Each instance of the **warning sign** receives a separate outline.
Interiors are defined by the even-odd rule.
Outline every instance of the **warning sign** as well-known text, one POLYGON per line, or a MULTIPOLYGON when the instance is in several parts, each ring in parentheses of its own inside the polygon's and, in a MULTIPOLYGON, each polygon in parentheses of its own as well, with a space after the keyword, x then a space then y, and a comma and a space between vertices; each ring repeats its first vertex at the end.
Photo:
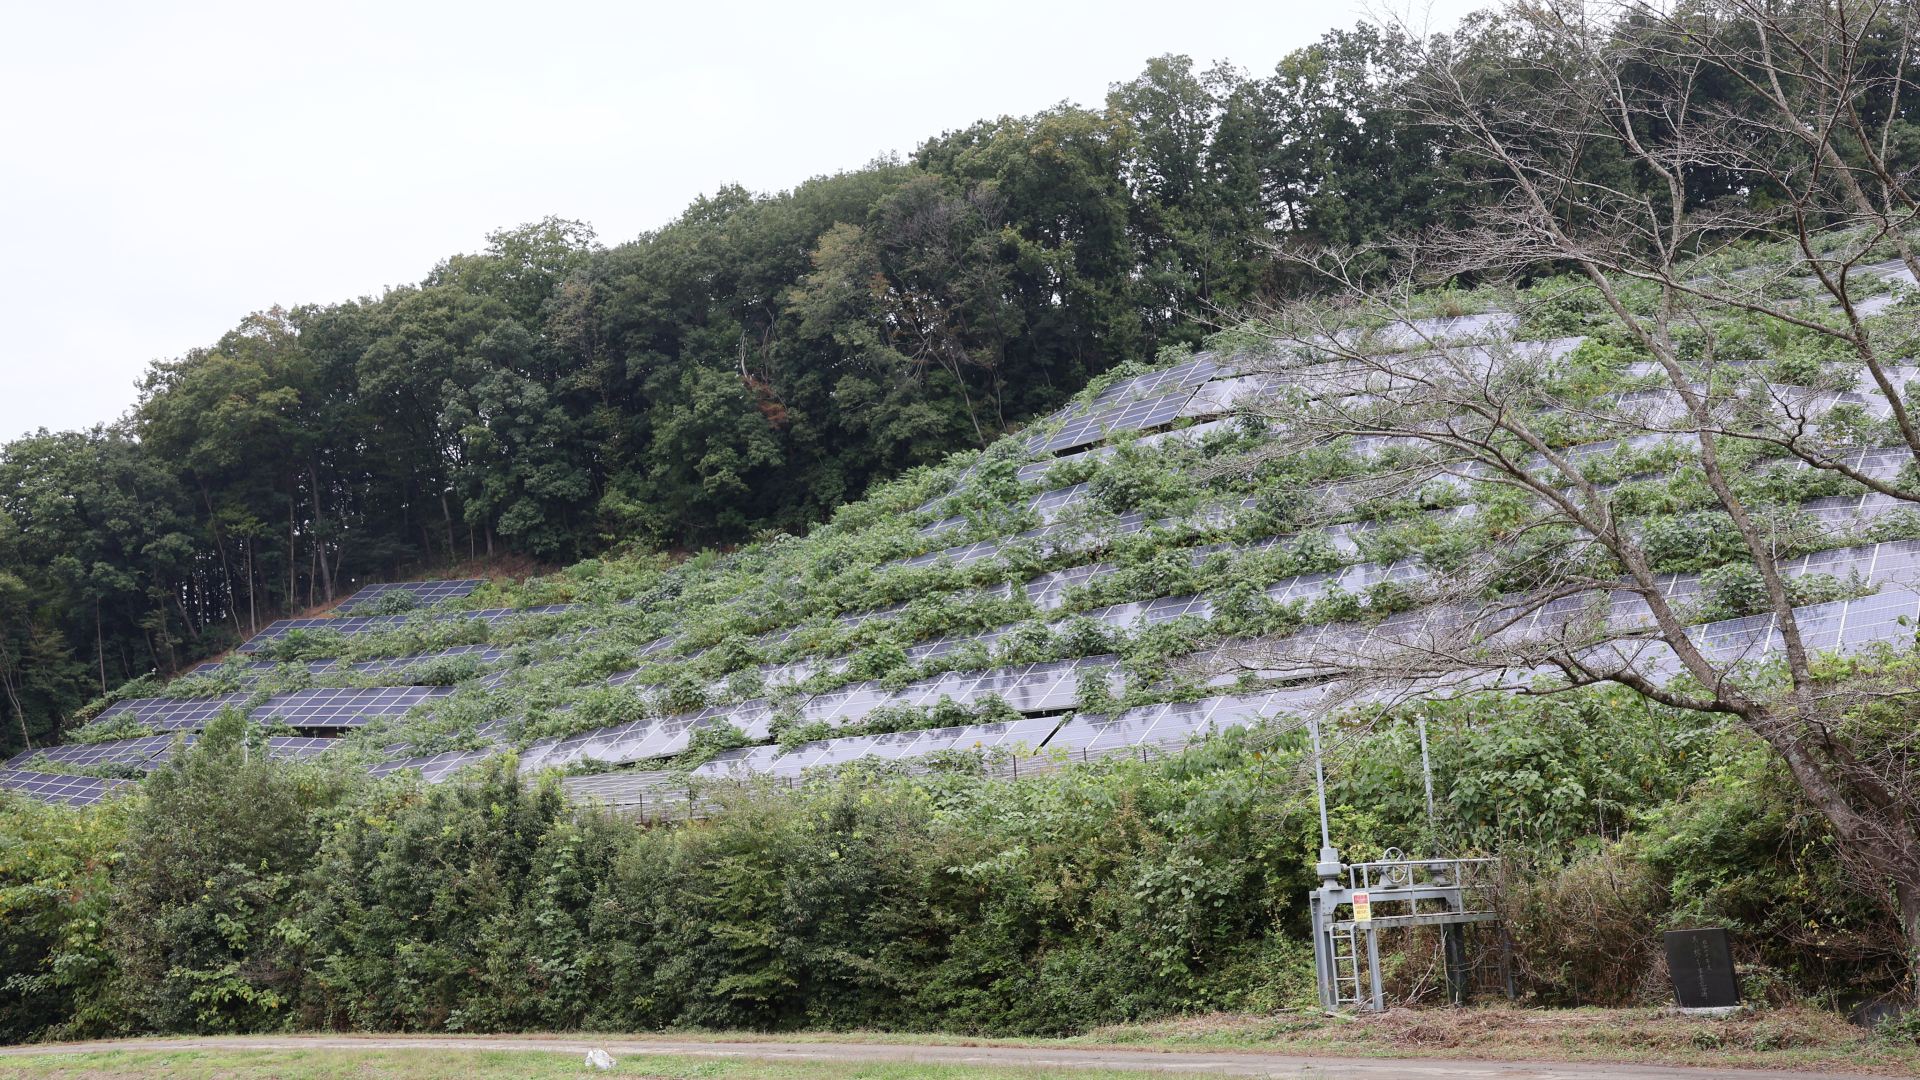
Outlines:
POLYGON ((1367 923, 1371 921, 1370 900, 1370 893, 1362 891, 1354 893, 1352 899, 1354 911, 1354 922, 1359 923, 1367 923))

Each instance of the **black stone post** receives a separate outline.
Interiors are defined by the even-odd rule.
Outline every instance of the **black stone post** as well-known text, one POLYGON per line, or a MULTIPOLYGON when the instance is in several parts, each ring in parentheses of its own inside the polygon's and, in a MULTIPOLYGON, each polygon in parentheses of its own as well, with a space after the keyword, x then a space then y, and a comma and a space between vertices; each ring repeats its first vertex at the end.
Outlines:
POLYGON ((1730 1008, 1740 1005, 1739 991, 1727 932, 1723 927, 1669 931, 1664 936, 1665 951, 1678 1005, 1682 1008, 1730 1008))
POLYGON ((1466 926, 1462 924, 1443 924, 1442 929, 1445 968, 1451 1005, 1460 1006, 1467 1004, 1469 996, 1469 986, 1465 939, 1466 926))

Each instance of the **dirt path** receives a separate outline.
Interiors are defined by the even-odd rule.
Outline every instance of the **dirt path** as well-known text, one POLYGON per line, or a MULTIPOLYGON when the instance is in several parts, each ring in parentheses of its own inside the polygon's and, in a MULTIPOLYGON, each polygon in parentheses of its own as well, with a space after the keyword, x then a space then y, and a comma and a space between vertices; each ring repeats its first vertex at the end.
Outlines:
POLYGON ((557 1036, 483 1037, 378 1037, 294 1036, 288 1037, 174 1038, 51 1044, 0 1048, 0 1057, 97 1052, 213 1049, 474 1050, 544 1051, 580 1055, 597 1046, 617 1058, 660 1055, 800 1061, 891 1062, 1052 1069, 1095 1068, 1241 1077, 1364 1080, 1651 1080, 1662 1078, 1697 1080, 1848 1080, 1853 1074, 1739 1070, 1659 1066, 1422 1060, 1312 1058, 1241 1051, 1173 1051, 1095 1048, 931 1045, 850 1042, 714 1041, 557 1036))

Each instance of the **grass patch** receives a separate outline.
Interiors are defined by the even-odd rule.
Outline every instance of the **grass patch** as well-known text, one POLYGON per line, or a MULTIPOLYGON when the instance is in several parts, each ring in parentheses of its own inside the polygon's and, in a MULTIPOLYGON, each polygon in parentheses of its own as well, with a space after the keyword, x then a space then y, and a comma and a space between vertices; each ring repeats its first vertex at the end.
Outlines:
MULTIPOLYGON (((606 1073, 588 1068, 580 1054, 521 1050, 477 1050, 253 1049, 224 1047, 206 1050, 122 1050, 0 1058, 0 1077, 104 1079, 165 1076, 179 1080, 365 1080, 370 1077, 421 1080, 458 1077, 479 1080, 559 1080, 586 1076, 632 1078, 701 1078, 705 1080, 988 1080, 1030 1080, 1059 1075, 1059 1070, 892 1062, 795 1062, 697 1056, 617 1055, 616 1069, 606 1073)), ((1139 1077, 1137 1072, 1074 1069, 1072 1075, 1097 1080, 1139 1077)))
MULTIPOLYGON (((1045 1064, 908 1062, 869 1059, 840 1061, 769 1059, 743 1056, 748 1043, 802 1050, 839 1044, 939 1047, 991 1047, 1048 1051, 1142 1051, 1141 1068, 1154 1068, 1156 1052, 1233 1054, 1239 1052, 1326 1058, 1446 1059, 1688 1066, 1903 1076, 1920 1076, 1920 1046, 1902 1045, 1852 1026, 1831 1012, 1797 1007, 1767 1009, 1724 1020, 1682 1017, 1660 1009, 1529 1009, 1499 1004, 1462 1009, 1400 1009, 1378 1015, 1329 1017, 1315 1013, 1215 1014, 1108 1027, 1069 1039, 988 1039, 926 1033, 824 1032, 784 1034, 676 1031, 670 1035, 552 1034, 486 1036, 311 1036, 311 1046, 285 1047, 285 1039, 217 1040, 187 1049, 163 1040, 100 1044, 98 1050, 0 1056, 0 1078, 169 1076, 200 1080, 265 1077, 305 1080, 378 1077, 424 1080, 443 1077, 534 1078, 591 1076, 753 1078, 784 1080, 1010 1080, 1059 1075, 1098 1078, 1137 1077, 1137 1070, 1045 1064), (576 1047, 606 1047, 619 1063, 610 1074, 589 1070, 576 1047), (714 1054, 637 1052, 650 1042, 678 1052, 691 1043, 714 1043, 714 1054), (549 1041, 567 1050, 532 1050, 525 1044, 549 1041), (419 1044, 402 1050, 383 1045, 395 1037, 419 1044), (497 1050, 459 1044, 477 1041, 505 1044, 497 1050)), ((1222 1061, 1219 1075, 1236 1074, 1222 1061)))
POLYGON ((1097 1029, 1076 1042, 1171 1049, 1260 1050, 1301 1055, 1347 1057, 1440 1057, 1524 1061, 1573 1061, 1861 1072, 1901 1076, 1920 1075, 1920 1046, 1901 1045, 1850 1024, 1833 1012, 1799 1007, 1764 1009, 1724 1020, 1687 1017, 1656 1008, 1525 1009, 1502 1004, 1460 1009, 1399 1009, 1376 1015, 1332 1018, 1315 1013, 1246 1015, 1219 1014, 1097 1029))

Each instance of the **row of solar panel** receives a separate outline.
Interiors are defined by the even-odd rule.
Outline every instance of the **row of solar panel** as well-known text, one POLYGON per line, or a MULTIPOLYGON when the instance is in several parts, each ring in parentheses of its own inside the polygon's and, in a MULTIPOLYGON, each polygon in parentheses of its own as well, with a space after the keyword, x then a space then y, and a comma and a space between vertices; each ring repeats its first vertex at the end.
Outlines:
POLYGON ((280 661, 236 659, 204 662, 191 669, 189 674, 206 675, 231 667, 238 668, 240 685, 252 685, 267 673, 290 663, 303 667, 308 673, 318 675, 347 672, 366 674, 390 674, 441 660, 467 657, 482 665, 498 662, 506 657, 507 651, 503 648, 482 644, 469 644, 425 653, 344 663, 338 659, 284 662, 280 661))
POLYGON ((405 596, 412 605, 426 606, 467 596, 485 582, 480 579, 443 579, 437 580, 377 584, 364 587, 336 606, 335 611, 349 613, 359 608, 369 606, 396 596, 405 596))
MULTIPOLYGON (((1257 650, 1259 671, 1265 678, 1302 678, 1405 659, 1429 666, 1469 666, 1463 656, 1499 656, 1499 647, 1584 639, 1590 636, 1618 637, 1650 629, 1653 621, 1647 601, 1636 592, 1595 590, 1540 603, 1510 600, 1430 606, 1392 616, 1376 624, 1341 623, 1316 626, 1287 637, 1261 642, 1257 650)), ((1871 585, 1909 587, 1920 581, 1920 541, 1898 541, 1814 554, 1782 564, 1782 571, 1789 579, 1815 573, 1854 576, 1871 585)), ((1700 596, 1702 588, 1699 574, 1665 576, 1659 585, 1668 600, 1683 600, 1700 596)))
MULTIPOLYGON (((811 768, 843 764, 866 757, 891 760, 952 749, 1063 750, 1074 756, 1090 757, 1150 745, 1176 745, 1196 736, 1312 707, 1335 697, 1335 685, 1251 695, 1229 695, 1196 702, 1148 706, 1109 719, 1085 715, 1062 722, 1044 739, 1032 738, 1053 721, 1045 718, 886 736, 864 736, 826 740, 783 753, 775 746, 729 751, 694 772, 701 777, 791 776, 811 768)), ((1920 592, 1892 588, 1870 597, 1797 607, 1796 618, 1812 649, 1847 652, 1877 642, 1909 638, 1920 615, 1920 592)), ((1694 628, 1690 634, 1712 658, 1727 663, 1751 660, 1783 648, 1773 615, 1720 621, 1694 628)), ((627 772, 566 779, 565 786, 574 798, 620 806, 642 805, 659 792, 678 800, 687 780, 665 773, 627 772)), ((1644 674, 1668 677, 1681 670, 1677 660, 1664 646, 1636 647, 1630 657, 1644 674)), ((1409 699, 1410 693, 1380 689, 1343 702, 1409 699)), ((1455 681, 1449 693, 1472 693, 1488 687, 1486 678, 1455 681)), ((1541 669, 1514 673, 1504 681, 1509 685, 1531 685, 1533 678, 1555 672, 1541 669)))
MULTIPOLYGON (((328 631, 348 635, 397 629, 416 616, 398 615, 352 616, 340 618, 308 618, 279 620, 264 628, 241 645, 238 651, 244 653, 253 652, 296 631, 328 631)), ((581 605, 558 604, 521 608, 502 608, 433 613, 425 617, 433 620, 454 619, 473 619, 495 623, 536 616, 560 614, 575 610, 581 605)))
MULTIPOLYGON (((1858 527, 1887 514, 1907 509, 1905 501, 1869 492, 1865 495, 1824 498, 1806 503, 1802 509, 1824 523, 1858 527)), ((1330 578, 1339 576, 1338 588, 1357 593, 1380 580, 1409 577, 1412 568, 1404 566, 1382 577, 1380 569, 1365 564, 1328 574, 1308 575, 1276 586, 1269 594, 1281 602, 1308 598, 1334 586, 1330 578)), ((1107 563, 1088 563, 1032 578, 1022 588, 1029 600, 1045 612, 1063 606, 1069 590, 1119 568, 1107 563)), ((844 668, 847 657, 826 660, 806 659, 760 666, 759 675, 769 685, 795 684, 817 673, 844 668)), ((1371 521, 1329 527, 1316 534, 1338 553, 1348 557, 1358 551, 1357 537, 1381 526, 1371 521)), ((1009 628, 924 643, 909 650, 909 659, 920 660, 969 642, 991 643, 1009 628)), ((1285 535, 1245 544, 1216 544, 1187 549, 1188 558, 1195 564, 1216 553, 1249 553, 1296 539, 1285 535)), ((1908 456, 1905 450, 1893 450, 1870 461, 1867 454, 1857 455, 1854 464, 1869 475, 1893 475, 1908 456)), ((1088 613, 1094 620, 1124 626, 1133 622, 1122 604, 1088 613)), ((887 618, 906 608, 905 603, 840 617, 845 623, 887 618)), ((1436 524, 1473 516, 1477 508, 1471 505, 1428 512, 1436 524)), ((1014 586, 1003 584, 958 597, 1011 597, 1014 586)), ((761 646, 778 646, 796 633, 790 630, 762 636, 761 646)), ((635 668, 614 677, 615 684, 634 681, 643 671, 635 668)), ((1147 621, 1156 621, 1151 611, 1168 605, 1154 602, 1147 621)), ((1203 615, 1197 608, 1179 612, 1203 615)), ((712 689, 719 693, 725 680, 712 689)))
POLYGON ((373 720, 400 716, 417 706, 456 693, 455 686, 400 686, 369 688, 318 687, 271 696, 258 706, 248 710, 249 694, 235 693, 206 698, 180 698, 158 697, 120 700, 102 712, 95 724, 116 723, 130 719, 150 729, 160 731, 189 731, 201 729, 225 708, 244 709, 254 721, 303 728, 343 729, 363 726, 373 720))
MULTIPOLYGON (((149 736, 95 743, 70 743, 23 751, 5 764, 6 769, 26 769, 36 760, 65 767, 87 767, 107 765, 122 765, 144 768, 157 767, 170 759, 176 749, 194 745, 199 736, 185 731, 172 734, 149 736)), ((304 758, 339 745, 337 738, 290 736, 274 736, 263 741, 264 748, 270 756, 282 759, 304 758)))
MULTIPOLYGON (((1112 666, 1111 657, 1090 657, 1005 670, 949 673, 921 680, 896 692, 872 681, 814 696, 798 707, 798 722, 823 722, 835 727, 854 722, 885 706, 925 708, 942 699, 967 705, 997 695, 1017 711, 1031 713, 1070 709, 1079 703, 1080 679, 1086 671, 1112 666)), ((522 758, 526 768, 540 768, 584 759, 622 763, 683 752, 697 728, 723 722, 742 727, 750 737, 760 738, 772 721, 772 709, 764 700, 716 706, 666 719, 646 719, 533 745, 522 758)), ((1486 608, 1453 611, 1430 609, 1398 615, 1375 627, 1330 626, 1316 628, 1288 639, 1276 649, 1318 663, 1329 648, 1356 648, 1388 642, 1398 646, 1489 614, 1486 608)), ((1856 571, 1872 582, 1910 574, 1920 562, 1920 543, 1898 542, 1812 555, 1782 566, 1787 575, 1856 571)), ((1308 599, 1335 587, 1356 590, 1386 580, 1413 581, 1425 573, 1415 561, 1406 560, 1390 565, 1363 564, 1338 573, 1303 575, 1270 586, 1267 594, 1279 600, 1308 599)), ((1135 627, 1187 616, 1211 617, 1212 603, 1200 596, 1179 596, 1112 606, 1094 616, 1112 626, 1135 627)), ((1532 627, 1575 618, 1592 600, 1569 596, 1526 614, 1519 625, 1532 627)), ((1613 594, 1608 622, 1623 625, 1646 618, 1646 602, 1632 593, 1613 594)), ((1677 599, 1699 593, 1698 575, 1668 575, 1662 585, 1668 597, 1677 599)))
MULTIPOLYGON (((1411 583, 1427 576, 1418 560, 1406 559, 1390 564, 1362 562, 1336 570, 1297 575, 1266 586, 1264 593, 1276 603, 1306 602, 1335 591, 1358 595, 1383 582, 1411 583)), ((1111 605, 1082 612, 1081 616, 1116 630, 1130 630, 1187 617, 1212 619, 1215 608, 1207 598, 1196 595, 1175 595, 1111 605)), ((1883 514, 1906 509, 1904 501, 1877 494, 1816 500, 1806 508, 1825 523, 1859 526, 1883 514)), ((950 635, 920 643, 907 650, 908 659, 918 663, 973 644, 990 648, 1025 624, 1015 623, 971 634, 950 635)), ((795 685, 817 674, 843 672, 851 658, 843 656, 823 660, 807 658, 783 664, 764 665, 757 671, 766 686, 795 685)), ((1784 568, 1790 576, 1828 572, 1843 573, 1854 569, 1860 558, 1853 548, 1810 555, 1784 568)), ((1057 605, 1065 598, 1059 575, 1051 575, 1038 596, 1029 582, 1029 597, 1044 610, 1057 605)), ((1216 545, 1188 552, 1193 563, 1222 550, 1252 551, 1273 541, 1250 545, 1216 545)), ((1882 545, 1867 562, 1863 572, 1874 581, 1882 545)), ((1669 586, 1698 590, 1692 577, 1674 576, 1669 586)), ((709 689, 715 696, 725 692, 724 680, 709 689)), ((1457 517, 1470 511, 1470 507, 1444 512, 1457 517)), ((990 591, 1004 596, 1012 586, 999 586, 990 591)))
MULTIPOLYGON (((1046 727, 1052 732, 1031 745, 1095 755, 1154 742, 1182 741, 1193 735, 1306 707, 1329 696, 1327 687, 1310 687, 1253 695, 1229 695, 1196 702, 1148 706, 1112 717, 1078 716, 1058 725, 1044 717, 997 724, 831 740, 801 747, 789 756, 769 746, 730 752, 701 768, 700 776, 721 776, 764 771, 775 775, 872 756, 899 758, 956 749, 1005 748, 1028 741, 1046 727)), ((1892 588, 1872 597, 1806 606, 1795 611, 1811 649, 1846 650, 1874 642, 1908 637, 1920 607, 1920 593, 1892 588)), ((1773 616, 1759 616, 1704 625, 1690 632, 1721 660, 1744 660, 1781 647, 1773 616)), ((0 774, 0 786, 52 802, 95 803, 123 782, 10 770, 0 774)), ((435 783, 497 751, 477 749, 376 765, 377 775, 414 767, 435 783)), ((637 778, 631 775, 570 780, 567 786, 580 796, 601 796, 637 778)), ((1920 545, 1881 545, 1875 556, 1910 567, 1920 562, 1920 545)), ((328 740, 272 740, 282 744, 301 744, 296 752, 318 752, 328 740)), ((1634 658, 1643 665, 1674 667, 1643 650, 1634 658)))
MULTIPOLYGON (((1065 502, 1069 493, 1056 492, 1052 493, 1044 493, 1038 498, 1043 504, 1050 500, 1055 503, 1065 502)), ((370 667, 375 667, 380 666, 380 662, 370 662, 365 666, 370 667)))
MULTIPOLYGON (((1816 416, 1842 404, 1860 407, 1872 415, 1885 415, 1891 408, 1878 393, 1855 391, 1828 391, 1772 384, 1771 406, 1801 416, 1816 416)), ((1590 419, 1660 425, 1684 414, 1687 403, 1673 388, 1665 388, 1631 392, 1620 397, 1618 414, 1609 418, 1603 414, 1590 419)), ((1231 378, 1205 387, 1193 396, 1196 402, 1207 396, 1207 403, 1189 411, 1203 416, 1227 410, 1246 398, 1263 396, 1273 388, 1269 377, 1253 375, 1231 378)), ((1046 508, 1045 518, 1051 520, 1080 498, 1085 488, 1084 484, 1035 495, 1031 505, 1046 508)), ((1652 435, 1626 440, 1611 439, 1577 448, 1567 456, 1573 461, 1585 460, 1627 446, 1645 446, 1663 437, 1652 435)), ((1557 359, 1569 353, 1582 339, 1570 338, 1547 342, 1522 343, 1537 350, 1543 359, 1557 359)), ((1394 445, 1420 445, 1420 440, 1406 437, 1363 440, 1362 452, 1378 452, 1394 445)), ((960 518, 947 518, 922 530, 932 536, 952 530, 964 522, 960 518)), ((1023 470, 1022 481, 1042 476, 1053 462, 1039 462, 1023 470)), ((970 553, 961 549, 947 552, 958 562, 970 561, 970 553)), ((1658 371, 1657 365, 1643 362, 1633 366, 1646 374, 1658 371)), ((938 556, 920 556, 905 562, 930 561, 938 556)), ((1864 384, 1871 381, 1864 373, 1859 377, 1864 384)))
MULTIPOLYGON (((1193 396, 1193 391, 1209 384, 1248 376, 1238 363, 1209 353, 1175 365, 1118 382, 1084 404, 1071 405, 1042 420, 1026 448, 1030 454, 1053 453, 1099 441, 1111 433, 1155 427, 1179 417, 1179 411, 1193 396)), ((1483 315, 1419 320, 1345 335, 1348 345, 1362 338, 1369 344, 1397 349, 1420 343, 1452 344, 1518 330, 1518 318, 1505 312, 1483 315)), ((1231 409, 1233 394, 1206 404, 1199 416, 1231 409)), ((1511 347, 1525 347, 1533 343, 1514 343, 1511 347)))

